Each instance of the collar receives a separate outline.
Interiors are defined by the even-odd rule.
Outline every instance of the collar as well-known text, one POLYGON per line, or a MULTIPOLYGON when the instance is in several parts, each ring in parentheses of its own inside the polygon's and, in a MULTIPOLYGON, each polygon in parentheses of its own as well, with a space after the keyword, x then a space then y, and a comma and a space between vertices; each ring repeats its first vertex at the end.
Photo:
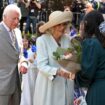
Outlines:
POLYGON ((3 26, 5 27, 8 32, 10 32, 10 28, 2 21, 3 26))

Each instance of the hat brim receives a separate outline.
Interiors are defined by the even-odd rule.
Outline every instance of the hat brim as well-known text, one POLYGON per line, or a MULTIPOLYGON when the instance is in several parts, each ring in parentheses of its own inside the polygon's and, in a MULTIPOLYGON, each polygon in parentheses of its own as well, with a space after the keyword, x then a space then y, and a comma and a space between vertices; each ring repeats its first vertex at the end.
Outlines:
POLYGON ((45 31, 52 27, 65 22, 71 22, 72 21, 72 17, 73 17, 71 12, 67 11, 63 12, 61 12, 63 13, 57 16, 51 20, 50 20, 43 25, 39 27, 39 31, 44 33, 45 31))

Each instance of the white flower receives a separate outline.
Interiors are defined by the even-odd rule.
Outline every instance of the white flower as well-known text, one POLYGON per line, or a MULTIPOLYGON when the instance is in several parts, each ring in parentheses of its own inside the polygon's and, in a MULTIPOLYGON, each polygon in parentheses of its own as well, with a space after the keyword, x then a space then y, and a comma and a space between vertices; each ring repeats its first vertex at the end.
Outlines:
POLYGON ((67 60, 68 59, 72 58, 73 54, 71 53, 70 53, 66 55, 63 55, 63 58, 67 60))

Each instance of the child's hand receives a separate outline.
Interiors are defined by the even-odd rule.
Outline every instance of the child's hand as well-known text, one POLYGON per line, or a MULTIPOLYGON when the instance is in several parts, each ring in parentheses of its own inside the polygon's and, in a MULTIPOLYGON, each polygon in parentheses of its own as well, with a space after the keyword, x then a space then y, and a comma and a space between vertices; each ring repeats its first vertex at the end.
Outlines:
POLYGON ((81 99, 78 98, 74 100, 74 105, 80 105, 81 99))
POLYGON ((33 59, 29 59, 29 62, 32 63, 34 62, 33 59))
POLYGON ((34 59, 36 59, 36 52, 34 55, 34 59))

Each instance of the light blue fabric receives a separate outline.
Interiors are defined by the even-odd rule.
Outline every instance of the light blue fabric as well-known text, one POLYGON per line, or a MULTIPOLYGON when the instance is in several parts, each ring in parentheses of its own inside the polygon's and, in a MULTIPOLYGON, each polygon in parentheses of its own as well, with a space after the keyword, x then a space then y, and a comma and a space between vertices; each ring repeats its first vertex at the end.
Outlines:
MULTIPOLYGON (((36 82, 34 98, 34 105, 73 105, 74 87, 74 82, 66 79, 57 75, 56 74, 57 70, 61 67, 60 66, 56 60, 55 60, 53 56, 53 52, 55 52, 58 46, 57 42, 55 40, 52 35, 49 35, 45 34, 38 38, 36 43, 37 47, 37 66, 39 71, 36 82), (56 75, 55 79, 54 76, 54 75, 56 75)), ((66 48, 71 47, 70 40, 66 35, 64 35, 59 42, 62 48, 66 48)))

